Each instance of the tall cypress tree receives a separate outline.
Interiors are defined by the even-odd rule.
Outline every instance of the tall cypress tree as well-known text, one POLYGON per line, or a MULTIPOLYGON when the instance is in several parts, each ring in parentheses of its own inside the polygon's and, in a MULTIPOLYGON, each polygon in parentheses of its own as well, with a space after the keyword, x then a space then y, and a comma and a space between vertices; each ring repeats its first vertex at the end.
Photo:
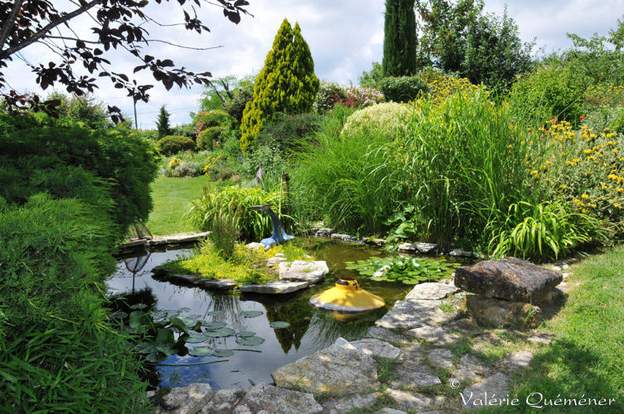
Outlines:
POLYGON ((386 0, 386 6, 384 32, 384 45, 383 68, 385 76, 407 76, 415 74, 417 70, 416 59, 416 49, 417 45, 415 12, 414 10, 415 0, 386 0))
POLYGON ((260 133, 266 119, 272 114, 277 112, 292 113, 299 113, 311 110, 319 85, 319 81, 314 72, 314 63, 308 45, 302 36, 300 26, 296 24, 294 30, 286 18, 284 19, 275 37, 272 48, 266 57, 264 67, 256 78, 252 100, 246 105, 241 123, 241 149, 246 150, 260 133))

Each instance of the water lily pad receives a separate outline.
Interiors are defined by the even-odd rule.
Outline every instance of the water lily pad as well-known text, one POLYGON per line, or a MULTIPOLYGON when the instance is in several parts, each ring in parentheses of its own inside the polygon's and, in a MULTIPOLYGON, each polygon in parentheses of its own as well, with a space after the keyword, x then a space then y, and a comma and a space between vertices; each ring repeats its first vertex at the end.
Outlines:
POLYGON ((247 337, 252 337, 256 335, 256 333, 252 331, 239 331, 237 334, 238 337, 246 338, 247 337))
POLYGON ((201 347, 196 347, 189 351, 189 355, 198 357, 203 356, 209 356, 213 355, 213 351, 214 351, 211 347, 203 346, 199 346, 201 347))
POLYGON ((251 337, 240 337, 236 339, 236 343, 243 346, 258 346, 264 343, 266 339, 257 336, 253 336, 251 337))
POLYGON ((214 349, 212 353, 215 357, 221 357, 219 358, 225 357, 229 357, 234 355, 234 351, 227 349, 214 349))
POLYGON ((200 343, 208 341, 210 338, 200 334, 192 334, 186 339, 186 343, 194 344, 195 343, 200 343))
POLYGON ((290 323, 283 321, 275 321, 270 323, 270 327, 274 329, 282 329, 290 327, 290 323))
POLYGON ((211 331, 220 329, 226 327, 226 323, 221 321, 217 321, 209 322, 205 321, 201 324, 206 330, 211 331))
POLYGON ((240 316, 244 318, 254 318, 263 315, 263 312, 261 311, 248 310, 246 311, 242 311, 240 312, 240 316))
POLYGON ((235 330, 230 328, 225 327, 216 330, 206 331, 203 335, 210 337, 227 337, 231 336, 235 334, 235 330))

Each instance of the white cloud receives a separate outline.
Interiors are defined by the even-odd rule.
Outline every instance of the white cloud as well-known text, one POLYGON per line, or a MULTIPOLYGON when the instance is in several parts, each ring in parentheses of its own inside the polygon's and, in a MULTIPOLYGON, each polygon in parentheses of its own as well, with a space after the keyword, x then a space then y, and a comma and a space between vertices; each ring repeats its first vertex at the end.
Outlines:
MULTIPOLYGON (((266 54, 272 45, 273 38, 283 18, 299 22, 313 55, 317 73, 321 79, 344 83, 357 82, 361 72, 370 68, 372 62, 382 60, 384 0, 250 0, 250 11, 255 17, 244 17, 240 25, 230 24, 216 8, 203 7, 200 14, 211 29, 210 33, 199 36, 181 29, 173 30, 151 26, 151 36, 183 44, 202 47, 222 45, 220 49, 205 51, 186 50, 155 43, 149 49, 156 56, 172 58, 178 64, 197 71, 210 71, 216 76, 232 75, 243 76, 258 72, 261 68, 266 54)), ((565 48, 570 45, 565 33, 572 32, 587 36, 595 32, 605 33, 614 26, 619 15, 624 9, 624 0, 605 0, 598 2, 587 0, 486 0, 486 10, 501 14, 507 4, 508 13, 518 22, 522 39, 530 41, 537 37, 537 45, 549 51, 565 48)), ((147 104, 139 103, 138 108, 140 127, 152 127, 160 105, 165 105, 172 114, 172 123, 179 124, 189 121, 189 113, 197 109, 202 87, 166 92, 162 86, 156 86, 151 93, 151 101, 147 104)), ((16 60, 5 74, 12 86, 21 90, 39 91, 34 85, 34 77, 21 61, 16 60)), ((101 101, 121 107, 128 115, 132 115, 132 100, 104 81, 96 94, 101 101)), ((164 24, 180 21, 180 16, 171 16, 171 10, 180 11, 164 1, 162 6, 152 5, 152 15, 164 24)), ((32 62, 47 61, 51 54, 43 47, 35 46, 24 52, 24 57, 32 62)), ((114 61, 114 71, 130 72, 137 63, 129 56, 120 54, 114 61)), ((150 75, 145 72, 140 74, 139 79, 151 83, 150 75)), ((83 30, 88 30, 90 21, 85 18, 83 30)))

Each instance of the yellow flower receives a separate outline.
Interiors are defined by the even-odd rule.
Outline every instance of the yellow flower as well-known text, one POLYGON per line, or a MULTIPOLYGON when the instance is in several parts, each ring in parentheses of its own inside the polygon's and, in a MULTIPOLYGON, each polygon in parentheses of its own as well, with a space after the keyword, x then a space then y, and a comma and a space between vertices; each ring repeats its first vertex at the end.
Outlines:
POLYGON ((589 194, 585 193, 584 192, 581 196, 581 200, 582 199, 586 200, 590 198, 589 194))

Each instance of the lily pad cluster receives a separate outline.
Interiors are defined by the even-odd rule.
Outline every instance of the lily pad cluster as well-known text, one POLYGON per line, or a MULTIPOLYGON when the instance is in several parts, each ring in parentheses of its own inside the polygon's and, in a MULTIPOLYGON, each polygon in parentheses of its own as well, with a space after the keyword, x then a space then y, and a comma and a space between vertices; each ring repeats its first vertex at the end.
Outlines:
POLYGON ((381 258, 375 257, 354 262, 347 262, 347 269, 354 270, 358 272, 361 276, 369 278, 376 281, 397 282, 409 285, 413 285, 424 282, 431 281, 437 281, 449 276, 459 265, 442 258, 421 258, 402 256, 396 256, 381 258))

